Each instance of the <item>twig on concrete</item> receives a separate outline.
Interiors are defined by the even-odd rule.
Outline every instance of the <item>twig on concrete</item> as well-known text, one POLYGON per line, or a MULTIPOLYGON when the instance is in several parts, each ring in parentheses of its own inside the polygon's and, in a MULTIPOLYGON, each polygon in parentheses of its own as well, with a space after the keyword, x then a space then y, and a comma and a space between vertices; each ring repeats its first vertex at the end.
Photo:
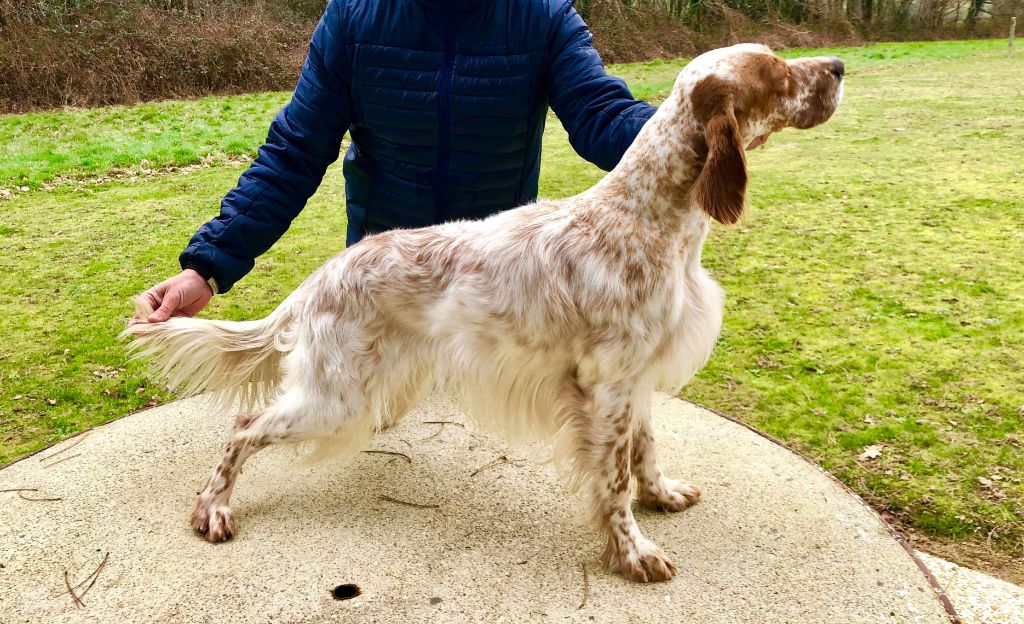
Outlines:
POLYGON ((61 454, 73 448, 85 440, 89 436, 91 432, 86 432, 79 436, 77 440, 61 449, 44 457, 40 457, 38 461, 42 462, 61 454))
POLYGON ((590 589, 589 586, 589 579, 586 564, 581 562, 580 566, 582 571, 583 579, 583 598, 581 603, 578 607, 578 610, 582 610, 586 606, 588 599, 590 589))
POLYGON ((95 570, 81 581, 72 587, 70 587, 65 591, 51 597, 58 598, 68 593, 73 589, 77 589, 92 579, 92 581, 80 596, 84 596, 87 591, 93 586, 98 578, 99 573, 105 566, 109 557, 109 550, 95 570))
POLYGON ((81 592, 80 597, 84 597, 87 592, 91 589, 98 579, 100 573, 107 563, 109 556, 109 550, 104 556, 102 560, 95 570, 87 577, 81 582, 83 583, 92 577, 92 580, 86 588, 81 592))
POLYGON ((439 508, 439 504, 424 504, 406 501, 385 495, 380 495, 380 499, 390 502, 418 508, 434 509, 439 508))
POLYGON ((420 442, 429 440, 434 438, 440 435, 444 429, 444 425, 447 423, 442 422, 432 423, 439 425, 437 431, 430 435, 419 439, 415 442, 420 442))
POLYGON ((71 455, 60 459, 49 464, 43 465, 43 469, 47 469, 63 462, 77 457, 81 455, 81 453, 76 453, 78 454, 71 455))
POLYGON ((65 586, 67 587, 67 591, 64 593, 69 593, 73 601, 73 604, 77 610, 77 608, 81 608, 85 606, 73 589, 70 584, 68 577, 68 572, 69 571, 65 570, 63 575, 65 586))
POLYGON ((36 492, 39 490, 36 488, 11 488, 9 489, 0 489, 0 493, 11 492, 36 492))
POLYGON ((36 498, 28 497, 23 494, 23 491, 39 491, 35 489, 26 490, 20 489, 15 491, 17 491, 17 495, 24 500, 29 501, 37 502, 54 501, 59 501, 63 499, 60 497, 53 498, 49 497, 44 497, 36 498))
POLYGON ((372 454, 379 454, 390 455, 400 457, 404 459, 407 463, 412 464, 412 461, 410 457, 404 453, 384 450, 364 450, 363 453, 372 454))
POLYGON ((504 463, 509 463, 509 458, 505 455, 501 455, 501 456, 482 466, 473 471, 470 476, 471 478, 475 476, 482 471, 487 469, 498 465, 504 463))

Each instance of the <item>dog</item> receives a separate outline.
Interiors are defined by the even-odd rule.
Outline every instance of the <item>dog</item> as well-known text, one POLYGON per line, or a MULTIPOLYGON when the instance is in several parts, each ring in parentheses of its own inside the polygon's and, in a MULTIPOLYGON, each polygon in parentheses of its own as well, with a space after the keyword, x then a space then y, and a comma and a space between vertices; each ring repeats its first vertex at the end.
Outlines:
POLYGON ((590 190, 565 200, 541 201, 480 220, 385 232, 365 239, 327 261, 264 319, 242 323, 177 317, 156 325, 137 321, 125 330, 137 355, 154 359, 157 375, 186 395, 214 390, 222 408, 240 412, 223 455, 195 503, 190 524, 210 543, 230 539, 236 531, 228 504, 240 467, 252 454, 272 444, 314 441, 316 457, 357 452, 376 431, 395 423, 428 392, 442 389, 454 395, 477 423, 513 438, 550 441, 570 483, 588 492, 590 513, 608 540, 602 560, 609 569, 641 583, 671 579, 676 569, 661 548, 643 536, 632 513, 633 476, 640 505, 677 512, 699 501, 699 488, 664 476, 656 463, 650 411, 654 389, 677 393, 709 357, 721 327, 724 294, 699 262, 711 220, 732 225, 743 213, 747 180, 744 148, 754 148, 783 127, 810 128, 829 120, 843 96, 843 61, 826 56, 785 61, 763 45, 742 44, 703 53, 681 71, 671 92, 615 168, 590 190))

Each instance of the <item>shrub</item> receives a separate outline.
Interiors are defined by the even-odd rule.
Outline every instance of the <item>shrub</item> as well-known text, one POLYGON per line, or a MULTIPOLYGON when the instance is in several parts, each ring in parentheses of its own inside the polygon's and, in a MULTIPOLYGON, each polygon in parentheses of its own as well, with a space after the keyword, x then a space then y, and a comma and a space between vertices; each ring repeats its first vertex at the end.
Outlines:
MULTIPOLYGON (((309 36, 326 0, 0 0, 0 112, 59 106, 84 106, 291 88, 305 55, 309 36)), ((576 5, 594 30, 596 44, 607 62, 621 62, 687 54, 741 40, 758 40, 777 47, 851 43, 869 39, 931 38, 985 35, 997 27, 1002 31, 1005 20, 994 21, 991 17, 1020 11, 1023 0, 576 0, 576 5)))

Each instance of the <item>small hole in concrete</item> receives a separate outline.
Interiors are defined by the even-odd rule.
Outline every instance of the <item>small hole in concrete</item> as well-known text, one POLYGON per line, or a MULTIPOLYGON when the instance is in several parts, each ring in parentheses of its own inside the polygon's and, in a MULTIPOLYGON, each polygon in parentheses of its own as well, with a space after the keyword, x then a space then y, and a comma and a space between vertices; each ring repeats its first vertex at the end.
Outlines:
POLYGON ((330 592, 333 598, 337 600, 346 600, 354 598, 361 594, 360 588, 354 584, 343 584, 337 586, 330 592))

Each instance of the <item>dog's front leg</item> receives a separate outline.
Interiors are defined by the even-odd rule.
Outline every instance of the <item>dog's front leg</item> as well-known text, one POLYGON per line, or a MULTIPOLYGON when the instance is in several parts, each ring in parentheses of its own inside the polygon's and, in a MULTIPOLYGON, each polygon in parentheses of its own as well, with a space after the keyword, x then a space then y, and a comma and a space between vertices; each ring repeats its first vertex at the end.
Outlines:
POLYGON ((639 502, 644 506, 665 511, 680 511, 697 503, 701 493, 698 487, 665 477, 657 465, 655 455, 655 441, 651 424, 649 408, 641 412, 638 408, 634 413, 634 421, 631 458, 631 471, 637 481, 639 502))
POLYGON ((607 545, 603 559, 608 568, 634 580, 644 582, 669 580, 675 574, 675 567, 660 548, 641 534, 631 510, 630 469, 635 393, 631 383, 612 383, 595 385, 592 393, 593 403, 585 439, 580 444, 584 460, 589 462, 594 512, 607 536, 607 545))

